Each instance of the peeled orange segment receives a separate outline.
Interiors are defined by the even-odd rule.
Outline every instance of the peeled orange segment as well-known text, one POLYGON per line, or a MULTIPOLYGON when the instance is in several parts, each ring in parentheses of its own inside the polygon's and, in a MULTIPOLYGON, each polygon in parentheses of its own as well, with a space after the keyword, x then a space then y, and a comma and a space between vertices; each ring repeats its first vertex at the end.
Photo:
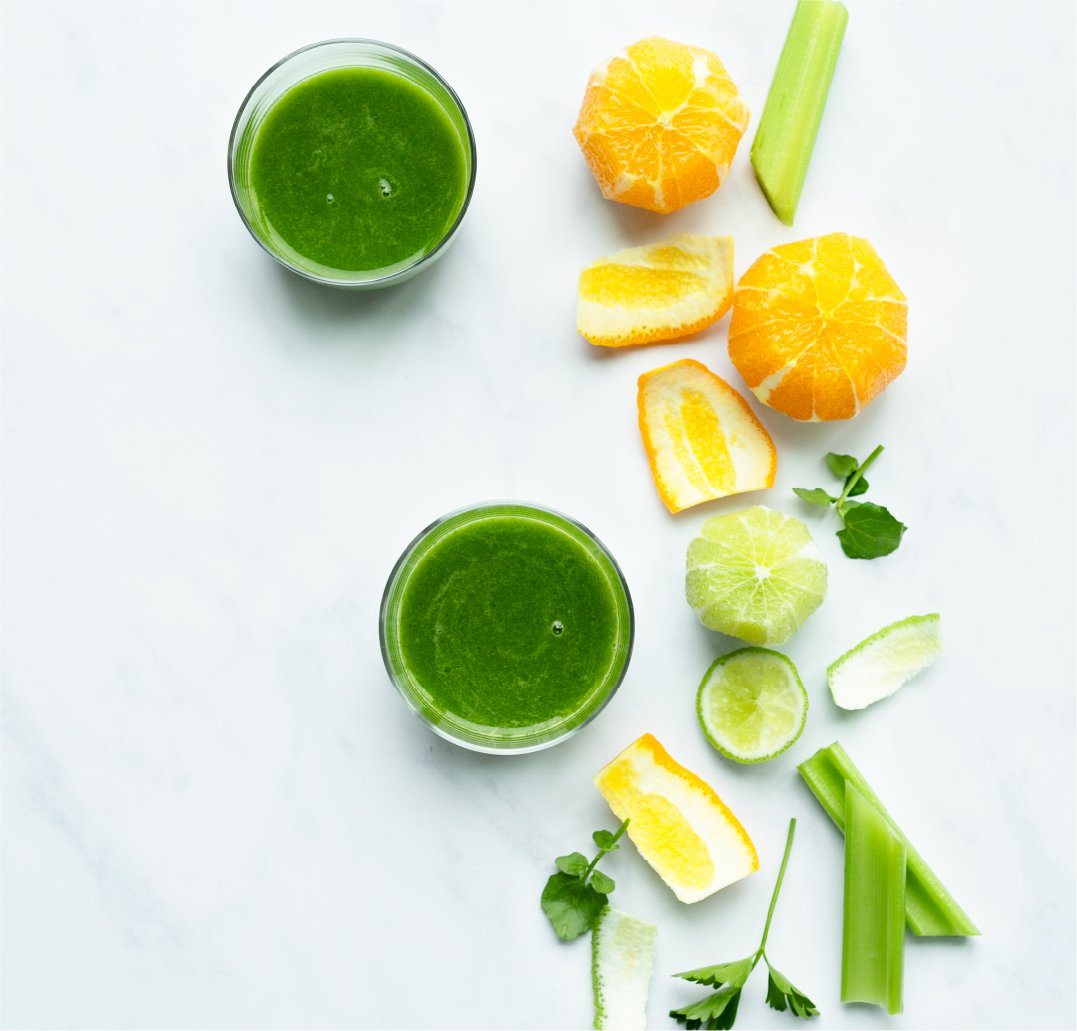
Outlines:
POLYGON ((683 903, 694 903, 759 869, 756 849, 740 823, 711 787, 673 760, 654 736, 645 733, 599 772, 594 782, 618 819, 630 819, 627 833, 640 853, 683 903))
POLYGON ((685 359, 644 374, 639 378, 638 402, 640 431, 658 492, 671 513, 724 496, 773 486, 776 469, 776 451, 770 436, 756 418, 743 397, 736 390, 697 361, 685 359))
POLYGON ((869 242, 846 234, 832 234, 772 248, 759 258, 742 277, 735 292, 729 335, 729 356, 760 402, 801 421, 824 421, 853 418, 906 367, 907 305, 904 295, 869 242))
POLYGON ((711 51, 652 36, 629 46, 591 74, 574 133, 605 198, 667 214, 713 193, 723 182, 749 121, 749 111, 719 58, 711 51))
POLYGON ((733 238, 679 234, 667 240, 647 246, 621 250, 590 265, 580 276, 578 291, 577 329, 590 343, 611 348, 679 340, 710 325, 729 310, 733 296, 733 238))

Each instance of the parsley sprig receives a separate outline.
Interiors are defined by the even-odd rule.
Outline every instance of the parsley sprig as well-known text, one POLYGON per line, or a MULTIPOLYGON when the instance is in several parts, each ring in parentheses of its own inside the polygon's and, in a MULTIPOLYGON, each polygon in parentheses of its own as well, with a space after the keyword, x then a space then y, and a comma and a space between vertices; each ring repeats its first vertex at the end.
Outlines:
POLYGON ((868 491, 868 482, 864 477, 865 472, 885 449, 879 444, 861 464, 855 457, 831 452, 826 455, 826 463, 833 474, 844 480, 843 489, 836 498, 821 488, 793 488, 795 494, 808 503, 826 507, 833 504, 844 525, 836 534, 847 557, 859 559, 870 559, 885 556, 898 548, 906 527, 884 507, 872 503, 849 500, 868 491))
POLYGON ((555 863, 559 871, 549 878, 541 896, 541 905, 558 937, 566 941, 574 939, 592 929, 604 907, 608 904, 608 894, 615 889, 615 881, 594 867, 606 854, 619 848, 618 842, 630 821, 626 818, 615 833, 605 830, 593 832, 592 839, 600 851, 589 863, 583 854, 575 852, 556 858, 555 863))
POLYGON ((718 989, 700 1001, 668 1014, 691 1031, 703 1028, 709 1031, 733 1028, 742 989, 761 958, 768 968, 767 1005, 782 1012, 788 1008, 796 1018, 810 1018, 819 1012, 811 1000, 772 965, 764 950, 793 843, 796 821, 791 819, 784 854, 770 903, 760 945, 754 953, 741 960, 700 968, 673 975, 682 979, 718 989))

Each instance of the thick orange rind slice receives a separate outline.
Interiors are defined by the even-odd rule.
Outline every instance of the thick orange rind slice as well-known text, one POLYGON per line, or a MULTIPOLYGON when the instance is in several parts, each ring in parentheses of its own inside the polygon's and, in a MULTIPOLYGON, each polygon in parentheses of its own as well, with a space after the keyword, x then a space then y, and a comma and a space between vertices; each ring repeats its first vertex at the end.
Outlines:
POLYGON ((688 358, 646 373, 639 378, 638 406, 640 431, 658 492, 669 510, 674 513, 701 503, 733 494, 773 487, 777 458, 773 441, 739 392, 700 363, 688 358))
POLYGON ((652 36, 629 46, 591 73, 574 134, 605 198, 662 213, 669 213, 712 194, 723 182, 749 121, 749 111, 719 58, 708 50, 652 36))
POLYGON ((764 254, 749 268, 736 287, 729 333, 729 357, 759 401, 797 420, 824 421, 852 418, 905 369, 908 303, 869 241, 846 234, 833 234, 775 247, 764 254))
POLYGON ((694 903, 759 869, 757 850, 740 822, 710 786, 675 761, 651 734, 644 734, 598 773, 594 783, 619 820, 630 819, 627 833, 640 853, 683 903, 694 903))
POLYGON ((621 250, 590 265, 581 275, 578 288, 577 329, 590 343, 601 346, 618 347, 680 340, 712 324, 730 309, 733 297, 733 238, 680 234, 655 244, 621 250))

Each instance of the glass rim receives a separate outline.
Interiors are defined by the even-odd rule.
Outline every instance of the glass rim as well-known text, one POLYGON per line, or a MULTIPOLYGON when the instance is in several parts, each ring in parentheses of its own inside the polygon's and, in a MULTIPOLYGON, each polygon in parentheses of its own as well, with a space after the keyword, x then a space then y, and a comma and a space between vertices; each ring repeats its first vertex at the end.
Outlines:
MULTIPOLYGON (((245 95, 238 109, 229 135, 227 153, 227 170, 230 193, 235 207, 246 229, 261 249, 286 269, 312 282, 339 287, 377 287, 389 285, 400 278, 408 276, 440 254, 456 233, 470 205, 477 175, 477 147, 471 121, 459 96, 449 83, 433 66, 406 49, 377 39, 362 37, 334 37, 305 45, 283 56, 260 75, 245 95), (466 189, 460 210, 449 229, 433 248, 410 263, 386 275, 367 279, 344 279, 323 275, 298 266, 271 248, 255 230, 240 204, 235 181, 234 157, 236 141, 241 122, 255 93, 270 76, 295 59, 309 51, 342 44, 358 44, 381 49, 401 57, 429 73, 446 92, 459 113, 466 131, 470 167, 466 189)), ((348 62, 336 67, 364 67, 348 62)))
POLYGON ((453 510, 434 520, 410 540, 394 564, 386 582, 379 609, 379 642, 386 673, 390 682, 407 705, 428 729, 453 744, 474 752, 495 755, 518 755, 536 752, 556 745, 573 736, 589 724, 604 710, 623 683, 629 667, 635 639, 635 617, 634 606, 628 584, 620 565, 601 539, 582 522, 558 510, 532 502, 508 499, 497 499, 470 504, 453 510), (608 562, 623 596, 627 630, 624 643, 624 657, 614 677, 595 706, 581 722, 554 732, 552 737, 532 743, 495 745, 469 740, 435 722, 418 706, 399 681, 393 669, 386 641, 387 611, 401 572, 420 543, 438 527, 449 521, 470 513, 502 508, 530 510, 562 520, 593 544, 608 562))

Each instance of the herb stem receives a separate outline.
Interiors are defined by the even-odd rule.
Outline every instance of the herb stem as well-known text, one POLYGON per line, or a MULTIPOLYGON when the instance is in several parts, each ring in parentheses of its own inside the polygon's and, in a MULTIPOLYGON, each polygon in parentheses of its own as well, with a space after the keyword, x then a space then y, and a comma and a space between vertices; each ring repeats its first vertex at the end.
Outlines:
POLYGON ((851 491, 862 478, 870 466, 874 461, 884 450, 883 445, 878 445, 858 468, 845 486, 841 494, 836 501, 836 507, 839 513, 843 513, 844 503, 849 496, 851 491))
POLYGON ((595 867, 602 857, 615 848, 617 842, 625 831, 629 823, 629 818, 626 818, 615 833, 610 841, 609 847, 599 847, 599 852, 587 867, 582 875, 581 880, 586 883, 595 867))
POLYGON ((796 819, 791 818, 785 848, 779 871, 778 877, 773 891, 756 962, 759 956, 765 956, 765 947, 777 901, 780 892, 791 850, 795 833, 796 819))

